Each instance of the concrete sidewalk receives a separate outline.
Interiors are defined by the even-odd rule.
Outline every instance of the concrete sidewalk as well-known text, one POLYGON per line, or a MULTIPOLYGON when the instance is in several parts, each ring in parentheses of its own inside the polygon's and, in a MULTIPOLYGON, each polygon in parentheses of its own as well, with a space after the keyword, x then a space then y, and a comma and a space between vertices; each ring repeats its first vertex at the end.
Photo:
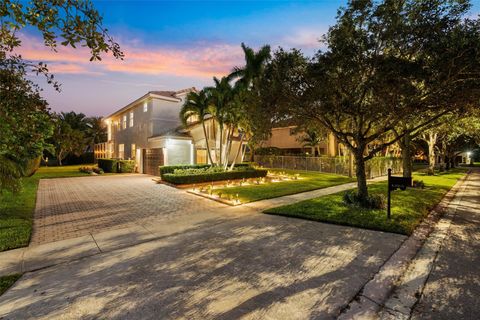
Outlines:
POLYGON ((445 240, 438 254, 421 296, 412 313, 412 319, 479 319, 480 305, 478 301, 480 294, 480 172, 477 171, 470 175, 467 188, 463 194, 462 200, 458 207, 445 240))
MULTIPOLYGON (((275 198, 262 200, 245 204, 242 206, 245 207, 251 208, 257 211, 263 211, 267 209, 290 204, 319 197, 328 195, 344 191, 351 189, 356 188, 357 184, 356 182, 347 183, 339 185, 326 188, 289 195, 275 198)), ((368 180, 368 184, 379 182, 387 180, 387 176, 383 176, 368 180)))

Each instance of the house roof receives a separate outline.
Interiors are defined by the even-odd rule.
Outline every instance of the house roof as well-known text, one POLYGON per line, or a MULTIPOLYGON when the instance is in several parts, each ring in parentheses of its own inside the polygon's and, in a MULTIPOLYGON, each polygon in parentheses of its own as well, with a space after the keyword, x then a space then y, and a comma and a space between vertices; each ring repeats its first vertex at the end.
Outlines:
POLYGON ((192 91, 196 91, 195 87, 188 88, 176 91, 150 91, 141 97, 135 100, 124 107, 118 110, 103 119, 107 119, 122 113, 128 110, 144 100, 150 98, 154 98, 159 99, 176 102, 181 102, 181 98, 178 96, 182 96, 192 91))

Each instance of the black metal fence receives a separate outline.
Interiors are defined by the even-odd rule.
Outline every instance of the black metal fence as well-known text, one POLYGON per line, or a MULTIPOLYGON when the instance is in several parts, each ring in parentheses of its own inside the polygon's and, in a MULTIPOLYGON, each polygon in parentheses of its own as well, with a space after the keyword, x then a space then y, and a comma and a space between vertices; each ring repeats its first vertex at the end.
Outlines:
MULTIPOLYGON (((355 176, 355 166, 351 164, 351 161, 349 157, 316 157, 294 156, 260 155, 255 155, 254 159, 260 166, 268 168, 289 169, 298 170, 313 171, 338 174, 342 175, 349 176, 351 172, 355 176)), ((401 158, 385 157, 375 157, 366 162, 366 170, 367 178, 372 178, 387 175, 389 167, 394 174, 402 171, 402 163, 401 158)))

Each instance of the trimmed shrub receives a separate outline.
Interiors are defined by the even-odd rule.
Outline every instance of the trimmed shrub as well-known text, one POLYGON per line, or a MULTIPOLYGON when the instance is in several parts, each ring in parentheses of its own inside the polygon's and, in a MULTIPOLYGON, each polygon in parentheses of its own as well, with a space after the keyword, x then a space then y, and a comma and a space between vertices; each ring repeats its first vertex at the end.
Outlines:
POLYGON ((425 187, 425 183, 421 180, 413 180, 412 186, 414 187, 412 188, 417 188, 424 189, 425 187))
MULTIPOLYGON (((164 166, 160 166, 159 169, 160 178, 161 176, 163 180, 163 174, 175 173, 175 171, 180 170, 199 169, 218 168, 222 169, 220 167, 216 167, 209 164, 197 164, 195 165, 182 165, 164 166)), ((235 168, 240 167, 250 167, 252 166, 248 163, 238 163, 240 164, 235 164, 235 168)), ((222 171, 223 173, 223 168, 222 171)))
POLYGON ((118 160, 118 172, 121 173, 134 173, 135 171, 135 160, 118 160))
POLYGON ((343 202, 348 205, 360 206, 369 209, 382 209, 386 208, 386 201, 384 195, 378 194, 369 195, 367 200, 362 201, 360 200, 356 191, 350 190, 343 193, 343 202))
POLYGON ((204 170, 203 172, 199 171, 198 173, 192 173, 189 171, 183 171, 186 169, 176 169, 180 171, 173 173, 164 173, 162 176, 162 180, 169 182, 173 184, 192 184, 197 183, 218 181, 239 179, 246 178, 256 178, 265 177, 269 171, 262 169, 256 169, 249 167, 245 167, 237 170, 229 171, 204 170))
POLYGON ((182 165, 164 166, 160 166, 159 169, 160 177, 161 175, 162 179, 164 174, 174 173, 175 170, 183 169, 200 168, 208 168, 212 166, 208 164, 200 164, 198 165, 182 165))
POLYGON ((114 159, 98 159, 98 167, 101 168, 104 172, 111 173, 117 173, 118 171, 118 160, 114 159))
POLYGON ((81 172, 92 174, 93 173, 99 174, 103 174, 104 173, 103 169, 97 167, 87 166, 83 166, 85 167, 80 167, 79 170, 81 172))

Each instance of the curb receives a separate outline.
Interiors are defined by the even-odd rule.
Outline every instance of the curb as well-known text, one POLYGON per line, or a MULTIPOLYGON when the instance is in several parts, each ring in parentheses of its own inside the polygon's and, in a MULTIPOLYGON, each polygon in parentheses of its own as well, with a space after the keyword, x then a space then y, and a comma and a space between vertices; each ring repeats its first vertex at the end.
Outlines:
MULTIPOLYGON (((375 319, 379 318, 378 312, 380 312, 389 297, 417 254, 422 248, 427 239, 434 230, 442 217, 448 210, 447 209, 467 179, 470 172, 460 179, 445 195, 442 199, 414 231, 401 245, 380 268, 378 272, 368 281, 346 307, 341 310, 338 319, 375 319)), ((401 314, 395 314, 398 318, 402 318, 401 314)))

